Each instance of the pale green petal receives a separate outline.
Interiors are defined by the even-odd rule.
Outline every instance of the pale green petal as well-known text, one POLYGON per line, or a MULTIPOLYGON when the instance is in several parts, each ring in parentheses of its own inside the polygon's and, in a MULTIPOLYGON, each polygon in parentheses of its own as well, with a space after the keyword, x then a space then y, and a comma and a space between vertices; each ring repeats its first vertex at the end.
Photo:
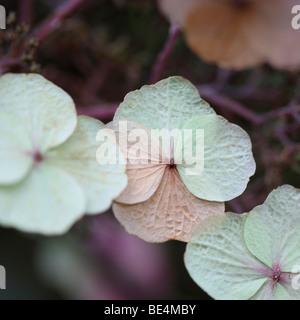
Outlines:
MULTIPOLYGON (((204 130, 204 164, 203 171, 196 175, 190 174, 188 170, 194 167, 190 165, 177 165, 177 168, 187 188, 197 197, 211 201, 228 201, 238 196, 243 193, 249 181, 249 179, 254 173, 256 167, 252 152, 252 147, 250 139, 247 133, 237 125, 229 123, 226 119, 220 116, 211 115, 196 118, 187 123, 182 130, 193 129, 195 133, 197 129, 204 130)), ((180 147, 176 147, 175 160, 179 155, 182 151, 180 147)), ((203 155, 200 147, 197 155, 199 159, 203 159, 203 155)), ((195 151, 196 149, 196 143, 197 139, 193 139, 193 145, 195 151)))
POLYGON ((273 287, 272 282, 268 280, 258 292, 258 293, 254 295, 251 299, 252 300, 291 300, 291 297, 285 288, 279 283, 276 283, 273 287))
POLYGON ((23 231, 50 235, 61 234, 67 231, 75 221, 82 217, 85 207, 85 201, 83 191, 74 179, 65 173, 60 169, 54 168, 41 161, 22 182, 16 185, 7 187, 0 187, 0 224, 9 227, 13 227, 23 231))
MULTIPOLYGON (((300 273, 296 273, 294 274, 286 274, 284 275, 284 279, 285 280, 281 281, 281 284, 288 293, 291 300, 300 300, 300 273)), ((299 271, 300 265, 298 265, 298 272, 299 271)))
POLYGON ((61 89, 41 76, 36 74, 6 74, 0 78, 0 111, 8 112, 16 117, 21 122, 28 134, 32 142, 34 150, 43 152, 52 148, 64 142, 71 135, 75 128, 77 120, 75 106, 73 101, 69 95, 61 89))
POLYGON ((23 179, 28 172, 33 163, 33 158, 27 153, 31 148, 31 143, 27 134, 18 120, 8 113, 0 112, 0 184, 12 184, 17 182, 23 179))
POLYGON ((279 283, 277 283, 274 287, 273 292, 274 290, 274 300, 291 300, 291 297, 285 288, 279 283))
POLYGON ((136 121, 151 129, 181 129, 185 123, 191 119, 201 115, 214 114, 214 110, 201 98, 197 89, 187 80, 181 77, 176 76, 161 81, 153 85, 147 85, 138 90, 131 92, 126 96, 124 101, 117 110, 115 116, 114 120, 129 120, 136 121))
POLYGON ((264 204, 253 209, 250 213, 245 226, 245 240, 248 247, 254 256, 270 267, 278 263, 282 271, 291 272, 295 266, 300 265, 300 190, 288 185, 284 185, 271 192, 264 204))
POLYGON ((104 142, 96 141, 97 133, 102 129, 106 130, 105 133, 109 135, 111 142, 106 144, 108 154, 106 155, 113 157, 117 148, 116 140, 113 131, 106 129, 104 125, 98 120, 80 115, 78 118, 78 124, 74 133, 70 139, 62 145, 50 151, 46 155, 46 161, 64 170, 75 178, 82 187, 86 195, 87 201, 86 213, 94 214, 102 212, 109 208, 113 199, 119 195, 125 187, 127 183, 127 178, 125 172, 125 164, 120 164, 114 163, 114 159, 107 159, 109 163, 105 164, 98 163, 96 155, 103 157, 107 154, 101 152, 101 148, 104 147, 104 142))
POLYGON ((274 298, 273 294, 273 290, 272 288, 270 279, 268 279, 258 291, 250 300, 273 300, 274 298))
POLYGON ((230 213, 226 214, 212 217, 201 222, 195 231, 190 242, 188 243, 185 256, 185 264, 189 273, 196 283, 214 299, 227 300, 242 300, 251 298, 261 287, 268 278, 258 271, 263 267, 258 260, 253 257, 247 248, 244 241, 243 232, 245 221, 247 216, 230 213))

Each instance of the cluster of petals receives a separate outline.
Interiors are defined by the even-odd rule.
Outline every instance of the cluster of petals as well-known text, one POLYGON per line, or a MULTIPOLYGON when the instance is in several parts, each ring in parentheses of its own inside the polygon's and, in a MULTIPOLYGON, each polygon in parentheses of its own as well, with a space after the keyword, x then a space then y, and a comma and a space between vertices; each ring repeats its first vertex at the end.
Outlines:
MULTIPOLYGON (((125 165, 100 165, 101 149, 102 142, 96 142, 96 133, 105 126, 99 121, 92 118, 83 116, 77 117, 74 102, 68 94, 38 74, 6 74, 0 78, 0 225, 17 228, 23 231, 49 235, 64 233, 78 220, 85 214, 96 214, 107 210, 115 197, 119 195, 126 185, 127 179, 125 172, 125 165)), ((116 149, 116 145, 111 145, 112 149, 116 149)))

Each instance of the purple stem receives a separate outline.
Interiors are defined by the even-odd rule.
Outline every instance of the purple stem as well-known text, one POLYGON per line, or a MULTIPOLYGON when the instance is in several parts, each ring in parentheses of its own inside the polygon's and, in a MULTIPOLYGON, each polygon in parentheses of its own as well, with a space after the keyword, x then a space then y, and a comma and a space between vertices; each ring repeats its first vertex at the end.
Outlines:
POLYGON ((78 7, 84 3, 84 0, 70 0, 68 1, 67 1, 63 4, 47 19, 36 29, 33 32, 31 36, 35 38, 39 41, 43 40, 56 29, 60 26, 61 22, 69 16, 76 10, 78 9, 78 7))
POLYGON ((235 113, 253 123, 253 124, 258 125, 262 123, 263 121, 261 116, 252 111, 247 108, 242 104, 229 98, 225 96, 223 96, 215 92, 213 89, 209 88, 203 89, 205 88, 200 88, 199 92, 200 92, 201 97, 211 103, 220 107, 225 108, 235 113))
POLYGON ((230 201, 229 202, 230 207, 235 211, 233 212, 236 212, 238 214, 243 214, 245 212, 243 208, 237 199, 234 199, 230 201))
MULTIPOLYGON (((62 5, 47 19, 30 34, 27 39, 18 49, 17 53, 12 50, 4 57, 0 61, 0 76, 11 66, 20 64, 20 58, 28 43, 34 36, 39 42, 43 40, 56 29, 60 26, 61 22, 75 11, 78 7, 84 3, 84 0, 69 0, 62 5)), ((27 15, 31 15, 30 10, 30 4, 32 4, 32 0, 28 0, 29 2, 25 3, 25 0, 24 0, 24 4, 20 5, 22 9, 22 6, 26 7, 27 12, 21 14, 20 20, 25 19, 29 19, 31 18, 27 15), (27 6, 24 5, 27 4, 27 6)))
POLYGON ((261 125, 275 118, 282 117, 286 115, 292 115, 296 121, 299 121, 299 117, 300 106, 285 106, 276 110, 271 111, 263 114, 259 114, 247 108, 246 106, 239 102, 227 97, 220 94, 213 88, 205 85, 206 86, 200 86, 198 87, 201 97, 211 103, 215 105, 229 110, 256 125, 261 125))
POLYGON ((158 56, 153 68, 152 71, 149 81, 149 85, 157 82, 160 78, 168 60, 172 52, 172 50, 177 39, 177 38, 181 31, 180 30, 177 26, 171 24, 169 32, 169 35, 164 46, 162 50, 158 56))

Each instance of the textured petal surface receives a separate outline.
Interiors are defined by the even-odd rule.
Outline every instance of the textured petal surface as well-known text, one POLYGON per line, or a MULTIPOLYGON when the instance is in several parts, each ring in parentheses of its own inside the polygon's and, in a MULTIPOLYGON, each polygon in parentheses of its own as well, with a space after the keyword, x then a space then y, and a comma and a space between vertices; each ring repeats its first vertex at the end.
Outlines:
POLYGON ((157 189, 161 181, 167 166, 161 165, 145 165, 141 166, 135 165, 127 165, 126 173, 128 178, 128 184, 126 188, 116 200, 121 203, 128 204, 133 204, 142 202, 148 200, 154 193, 157 189))
POLYGON ((195 175, 187 174, 186 169, 190 169, 191 165, 178 165, 177 168, 187 188, 197 197, 212 201, 228 201, 242 194, 248 183, 249 179, 254 173, 256 167, 252 152, 252 147, 250 139, 248 135, 243 129, 236 125, 230 123, 221 116, 211 115, 193 119, 185 125, 183 129, 204 129, 204 169, 200 175, 195 175))
POLYGON ((43 234, 48 235, 61 234, 67 231, 75 221, 82 217, 85 207, 85 200, 83 191, 74 179, 65 173, 60 169, 52 167, 42 162, 32 170, 28 177, 18 184, 10 187, 0 187, 0 223, 5 226, 19 229, 23 231, 43 234))
POLYGON ((33 163, 33 159, 27 153, 32 147, 30 140, 26 132, 18 120, 8 113, 0 112, 0 184, 12 184, 17 182, 23 179, 28 172, 33 163))
POLYGON ((160 81, 154 85, 148 85, 144 86, 139 90, 130 93, 125 97, 124 101, 117 110, 115 116, 114 120, 130 120, 138 122, 151 129, 167 129, 169 130, 182 128, 185 123, 195 117, 215 113, 213 109, 200 97, 197 89, 187 80, 181 77, 172 77, 160 81))
POLYGON ((13 115, 21 122, 28 134, 32 142, 33 147, 33 151, 37 151, 43 152, 63 143, 66 139, 70 137, 76 126, 77 117, 73 101, 69 95, 59 88, 41 76, 36 74, 6 74, 0 78, 0 111, 8 112, 13 115))
POLYGON ((296 265, 300 265, 300 190, 288 185, 285 185, 273 191, 268 197, 264 204, 255 208, 250 213, 245 226, 245 239, 248 247, 251 252, 264 263, 271 268, 274 264, 278 264, 283 272, 291 272, 296 265))
MULTIPOLYGON (((103 163, 101 164, 97 162, 96 154, 103 158, 106 152, 100 152, 103 146, 103 142, 96 141, 97 133, 106 127, 98 120, 80 115, 78 118, 78 125, 72 137, 66 142, 57 148, 52 150, 46 154, 46 161, 62 169, 74 177, 81 186, 86 196, 87 202, 86 212, 92 214, 102 212, 109 208, 114 198, 118 196, 125 187, 127 182, 127 178, 125 172, 125 164, 114 163, 114 159, 107 159, 107 164, 103 163)), ((112 131, 105 130, 105 134, 111 135, 110 144, 104 144, 107 148, 107 157, 115 155, 115 151, 118 147, 112 131)))
POLYGON ((196 229, 190 242, 188 243, 185 255, 185 264, 189 273, 196 283, 212 297, 221 300, 243 300, 251 298, 262 286, 267 281, 266 277, 258 271, 262 266, 258 260, 254 258, 246 247, 243 235, 244 226, 247 216, 230 213, 223 215, 210 218, 202 222, 196 229))
POLYGON ((139 123, 131 121, 118 121, 116 120, 108 124, 108 127, 115 132, 121 150, 127 164, 126 169, 126 173, 128 177, 128 183, 126 188, 116 200, 121 203, 128 204, 132 204, 142 202, 149 199, 157 189, 164 174, 166 166, 164 165, 167 161, 166 157, 163 155, 158 139, 151 139, 151 133, 149 129, 139 123))
POLYGON ((146 241, 153 242, 162 242, 173 239, 188 242, 193 231, 199 222, 213 215, 224 213, 224 203, 210 202, 195 198, 187 189, 184 185, 176 169, 172 169, 167 169, 157 190, 150 199, 144 202, 132 205, 126 205, 118 203, 114 203, 113 210, 116 217, 126 229, 130 233, 138 236, 146 241))

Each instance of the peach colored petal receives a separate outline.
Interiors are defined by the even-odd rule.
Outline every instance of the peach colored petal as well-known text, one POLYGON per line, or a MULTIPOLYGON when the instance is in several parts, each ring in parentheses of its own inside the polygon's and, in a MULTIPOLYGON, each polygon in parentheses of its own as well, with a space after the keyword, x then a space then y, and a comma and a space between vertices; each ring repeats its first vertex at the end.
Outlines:
POLYGON ((280 69, 294 69, 300 66, 300 57, 299 53, 300 47, 300 35, 299 30, 294 30, 291 25, 291 21, 293 16, 291 13, 292 7, 296 4, 291 1, 279 0, 265 0, 263 1, 258 1, 256 10, 257 14, 253 14, 248 23, 252 25, 252 30, 249 34, 249 40, 252 51, 261 56, 261 60, 270 64, 280 69))
POLYGON ((223 67, 241 69, 255 66, 262 63, 267 62, 277 68, 292 69, 300 66, 300 57, 298 53, 300 48, 300 33, 292 28, 291 23, 293 17, 291 13, 293 5, 292 1, 282 0, 254 0, 244 1, 244 4, 233 0, 190 0, 186 1, 174 0, 160 0, 160 7, 172 22, 183 27, 189 46, 199 57, 208 62, 216 63, 223 67))
POLYGON ((121 203, 128 204, 133 204, 142 202, 149 199, 157 189, 160 183, 165 171, 166 167, 165 165, 147 165, 142 166, 132 165, 127 165, 126 172, 128 179, 128 183, 126 188, 116 200, 121 203))
POLYGON ((247 39, 248 20, 251 20, 252 10, 239 10, 233 6, 227 3, 216 2, 210 3, 205 2, 199 5, 187 16, 184 28, 188 44, 195 53, 208 62, 217 63, 224 67, 229 67, 238 69, 247 66, 253 66, 260 62, 260 56, 253 54, 247 39), (247 46, 247 50, 243 49, 247 46))
POLYGON ((175 168, 166 167, 165 173, 157 190, 150 199, 144 202, 132 205, 126 205, 118 203, 113 203, 113 210, 116 217, 129 233, 136 235, 148 242, 162 242, 173 239, 188 242, 195 228, 199 222, 211 216, 224 213, 224 203, 218 202, 211 202, 196 198, 188 191, 175 168))
POLYGON ((167 159, 163 153, 158 140, 151 138, 151 133, 149 129, 139 123, 132 121, 122 121, 116 120, 107 125, 108 127, 114 131, 121 150, 127 163, 126 169, 126 173, 128 177, 128 183, 126 188, 117 199, 117 201, 126 204, 132 204, 142 202, 149 199, 157 189, 163 176, 166 167, 167 159))

